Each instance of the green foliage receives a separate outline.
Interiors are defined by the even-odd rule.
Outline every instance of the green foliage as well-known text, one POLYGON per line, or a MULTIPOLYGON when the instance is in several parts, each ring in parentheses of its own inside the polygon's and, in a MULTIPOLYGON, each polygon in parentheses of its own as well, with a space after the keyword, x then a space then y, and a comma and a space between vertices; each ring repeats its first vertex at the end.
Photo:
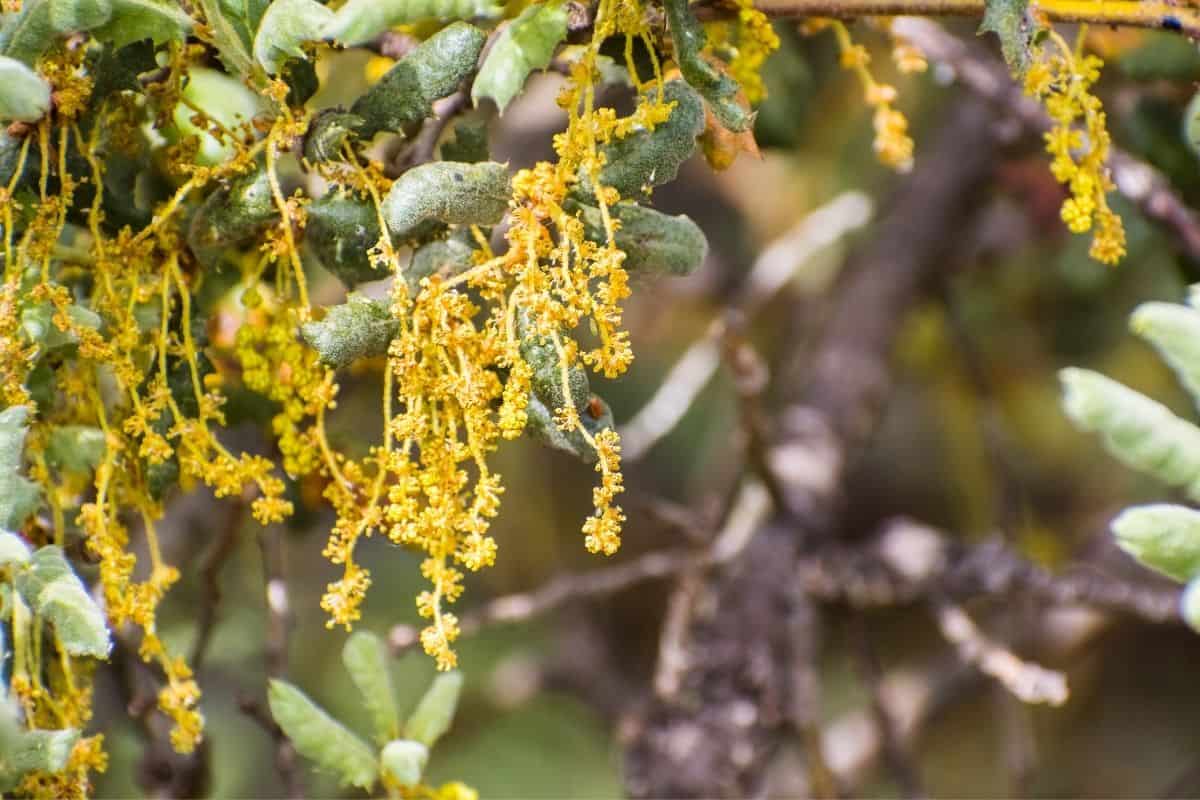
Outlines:
POLYGON ((1112 530, 1119 546, 1139 562, 1180 582, 1186 582, 1200 574, 1200 512, 1183 506, 1168 504, 1152 504, 1125 509, 1112 523, 1112 530))
POLYGON ((426 40, 395 65, 373 86, 352 105, 350 111, 364 120, 356 133, 368 140, 381 130, 399 132, 431 115, 433 102, 452 93, 474 70, 486 37, 481 30, 467 23, 459 22, 446 27, 426 40))
POLYGON ((46 453, 47 461, 52 467, 69 472, 84 473, 98 466, 106 451, 106 443, 104 434, 99 428, 81 425, 63 425, 52 430, 46 453))
MULTIPOLYGON (((620 223, 615 235, 617 246, 627 254, 623 267, 632 272, 641 272, 681 276, 689 274, 701 265, 708 252, 708 242, 702 230, 686 215, 670 216, 651 208, 627 203, 621 203, 609 209, 612 217, 620 223)), ((580 204, 579 209, 588 240, 602 242, 605 236, 602 214, 598 208, 580 204)))
POLYGON ((212 193, 194 216, 188 230, 188 245, 200 260, 207 265, 214 265, 219 262, 222 253, 230 247, 247 243, 253 239, 267 226, 280 216, 274 203, 266 170, 260 166, 253 171, 234 180, 228 189, 212 193))
POLYGON ((350 0, 339 9, 334 19, 325 27, 324 36, 347 45, 355 45, 367 42, 396 25, 407 24, 428 20, 446 21, 491 18, 499 15, 501 6, 492 0, 350 0))
POLYGON ((1130 317, 1130 325, 1132 330, 1153 345, 1200 407, 1200 311, 1185 305, 1161 302, 1148 302, 1138 307, 1130 317))
POLYGON ((342 783, 370 790, 382 775, 387 784, 411 787, 419 784, 432 746, 448 729, 455 713, 462 682, 459 672, 442 673, 436 677, 403 727, 404 738, 397 738, 401 727, 389 666, 386 643, 374 634, 359 632, 351 636, 343 647, 342 661, 368 709, 381 748, 377 753, 364 741, 318 706, 299 689, 286 681, 271 680, 268 697, 272 715, 302 756, 338 776, 342 783))
POLYGON ((350 289, 361 283, 379 280, 388 276, 373 266, 368 251, 379 242, 381 234, 376 211, 372 204, 350 193, 332 190, 310 204, 305 234, 305 242, 324 267, 334 274, 350 289))
POLYGON ((0 793, 12 790, 26 774, 37 771, 60 772, 66 765, 67 760, 80 735, 76 730, 25 730, 19 718, 17 705, 15 701, 0 694, 0 793))
POLYGON ((664 6, 675 49, 675 56, 685 80, 703 96, 722 125, 731 131, 740 132, 748 130, 754 122, 754 114, 746 110, 738 101, 739 84, 729 76, 719 71, 703 57, 702 53, 708 41, 703 28, 690 9, 688 0, 664 0, 664 6))
POLYGON ((28 409, 24 406, 12 406, 0 412, 0 530, 17 530, 26 519, 36 511, 41 501, 41 492, 39 487, 20 473, 25 440, 28 430, 28 409))
POLYGON ((176 5, 162 0, 112 0, 113 12, 109 22, 92 32, 105 43, 117 48, 148 38, 156 44, 180 40, 192 30, 194 21, 176 5))
POLYGON ((329 309, 324 320, 304 324, 301 330, 305 341, 318 352, 322 361, 335 368, 341 368, 360 358, 376 356, 384 354, 396 333, 398 322, 390 313, 388 303, 352 293, 347 298, 346 302, 329 309))
POLYGON ((403 274, 411 290, 416 291, 422 279, 434 275, 449 278, 461 273, 473 265, 476 251, 466 236, 460 235, 427 243, 416 250, 403 274))
POLYGON ((490 98, 496 102, 501 114, 521 89, 530 73, 538 69, 544 69, 550 62, 556 48, 567 35, 567 13, 564 0, 547 0, 547 2, 530 5, 502 31, 483 62, 472 88, 472 99, 477 105, 482 98, 490 98))
POLYGON ((1029 8, 1029 0, 986 0, 985 12, 978 33, 992 32, 996 34, 1000 41, 1002 54, 1010 69, 1017 75, 1023 75, 1028 67, 1031 59, 1030 49, 1037 26, 1031 16, 1029 8))
POLYGON ((421 165, 410 170, 394 182, 382 205, 385 222, 392 236, 399 241, 406 241, 427 227, 429 223, 493 225, 500 222, 507 208, 511 192, 507 168, 502 164, 491 162, 472 164, 441 161, 421 165))
POLYGON ((0 56, 0 120, 33 122, 45 115, 50 106, 50 87, 48 82, 27 65, 10 57, 0 56))
POLYGON ((256 60, 268 73, 275 74, 280 72, 288 58, 305 58, 301 45, 321 38, 323 29, 334 17, 334 12, 315 0, 276 0, 267 6, 253 43, 253 53, 256 60))

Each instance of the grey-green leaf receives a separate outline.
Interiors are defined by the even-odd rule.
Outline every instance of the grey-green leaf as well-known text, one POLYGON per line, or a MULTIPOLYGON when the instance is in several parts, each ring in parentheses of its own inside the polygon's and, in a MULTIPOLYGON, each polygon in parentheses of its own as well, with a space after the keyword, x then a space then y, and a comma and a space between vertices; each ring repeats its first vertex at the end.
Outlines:
POLYGON ((352 293, 345 303, 330 308, 322 321, 304 323, 301 330, 304 340, 317 351, 322 361, 335 368, 341 368, 360 358, 383 355, 398 331, 398 321, 392 316, 388 303, 352 293))
POLYGON ((46 453, 47 460, 51 466, 68 472, 85 473, 97 466, 105 455, 107 446, 104 432, 95 427, 79 425, 63 425, 54 427, 51 431, 46 453))
POLYGON ((334 19, 334 12, 315 0, 275 0, 268 7, 260 22, 253 44, 253 56, 269 73, 275 74, 281 71, 285 62, 290 58, 305 58, 301 44, 321 39, 323 29, 334 19))
POLYGON ((402 274, 412 291, 417 291, 423 278, 435 275, 446 278, 459 274, 473 265, 476 250, 462 237, 453 235, 448 238, 433 241, 418 248, 413 254, 410 262, 402 274))
POLYGON ((1200 429, 1175 415, 1163 405, 1098 373, 1078 368, 1066 368, 1059 373, 1064 389, 1063 405, 1070 418, 1082 429, 1099 433, 1108 451, 1124 464, 1157 478, 1170 486, 1181 487, 1193 500, 1200 500, 1200 429))
POLYGON ((1200 578, 1195 578, 1188 583, 1180 598, 1180 615, 1189 626, 1195 631, 1200 632, 1200 578))
POLYGON ((381 753, 381 763, 383 772, 388 775, 397 783, 403 786, 413 786, 419 783, 429 756, 429 749, 419 742, 401 739, 387 742, 381 753))
POLYGON ((51 582, 43 588, 38 598, 37 608, 39 613, 53 625, 56 638, 70 655, 106 658, 110 654, 112 644, 103 614, 93 600, 76 580, 51 582))
POLYGON ((88 31, 109 21, 113 13, 112 0, 49 0, 49 17, 51 25, 60 33, 66 34, 81 31, 88 31))
POLYGON ((49 83, 26 64, 16 59, 0 55, 0 121, 17 121, 32 122, 40 119, 49 111, 51 90, 49 83))
POLYGON ((272 716, 289 738, 299 754, 312 761, 319 767, 335 774, 342 783, 368 790, 375 784, 378 776, 378 764, 375 751, 339 722, 331 717, 295 686, 283 680, 273 679, 269 683, 268 700, 272 716))
POLYGON ((0 792, 10 792, 26 774, 37 771, 60 772, 65 768, 69 756, 80 736, 79 731, 73 729, 57 730, 26 730, 21 723, 15 702, 0 694, 0 792))
MULTIPOLYGON (((623 266, 630 271, 687 276, 702 264, 708 252, 708 242, 703 232, 687 215, 671 216, 650 208, 628 203, 620 203, 610 209, 612 217, 620 223, 614 237, 616 245, 627 254, 623 266)), ((589 240, 600 243, 607 240, 601 211, 593 206, 580 205, 580 215, 585 225, 585 234, 589 240)))
POLYGON ((218 263, 221 253, 227 248, 248 242, 279 217, 265 168, 259 166, 253 171, 236 178, 227 189, 213 192, 192 218, 187 234, 187 242, 197 259, 207 266, 218 263))
POLYGON ((394 182, 383 204, 385 222, 393 236, 400 241, 409 239, 431 221, 449 224, 468 224, 493 225, 500 222, 507 208, 511 190, 507 168, 502 163, 486 162, 475 164, 441 161, 424 164, 409 170, 394 182))
POLYGON ((986 0, 984 15, 977 33, 993 32, 999 38, 1004 59, 1014 74, 1023 75, 1029 64, 1031 56, 1030 48, 1034 34, 1038 28, 1029 11, 1029 0, 986 0))
POLYGON ((425 20, 449 21, 496 17, 502 12, 502 6, 492 0, 351 0, 341 7, 323 32, 324 37, 349 45, 364 44, 397 25, 413 23, 425 20))
POLYGON ((1124 551, 1144 565, 1181 582, 1186 582, 1200 575, 1200 511, 1179 505, 1167 504, 1151 504, 1127 508, 1112 521, 1111 527, 1117 543, 1124 551))
POLYGON ((19 473, 27 430, 28 409, 24 406, 12 406, 0 413, 0 529, 17 530, 26 519, 38 509, 41 493, 39 487, 19 473))
POLYGON ((305 232, 305 242, 324 267, 334 274, 350 289, 361 283, 379 280, 390 276, 387 271, 375 269, 367 253, 380 241, 381 233, 378 218, 373 204, 351 193, 331 191, 309 204, 305 232))
POLYGON ((1200 311, 1186 305, 1161 302, 1147 302, 1138 307, 1130 317, 1130 326, 1133 331, 1151 343, 1173 370, 1200 409, 1200 311))
POLYGON ((364 120, 358 134, 368 140, 380 131, 402 132, 405 128, 431 116, 433 102, 452 93, 474 71, 478 57, 486 40, 485 34, 479 29, 465 22, 457 22, 443 29, 422 43, 395 65, 373 86, 352 105, 350 111, 364 120))
POLYGON ((369 632, 360 631, 354 633, 347 639, 342 652, 343 664, 362 696, 373 723, 376 737, 381 744, 397 736, 400 729, 400 719, 388 663, 387 647, 379 637, 369 632))
POLYGON ((15 534, 5 531, 0 531, 0 570, 13 566, 21 566, 29 562, 31 551, 23 539, 15 534))
POLYGON ((137 41, 150 38, 155 44, 181 40, 192 30, 193 20, 175 4, 157 0, 112 0, 113 12, 109 21, 92 32, 95 37, 115 48, 120 48, 137 41))
POLYGON ((728 75, 719 71, 704 58, 703 51, 707 42, 707 37, 702 26, 689 7, 689 0, 664 0, 664 6, 675 50, 675 56, 684 79, 703 96, 722 125, 731 131, 742 132, 750 129, 755 116, 741 106, 737 98, 740 88, 737 82, 728 75))
POLYGON ((623 198, 642 198, 650 188, 675 180, 679 168, 695 151, 697 137, 704 131, 705 119, 702 99, 685 81, 674 80, 666 83, 664 93, 666 101, 674 104, 668 119, 651 130, 640 130, 605 147, 606 163, 600 174, 600 184, 615 188, 623 198))
POLYGON ((82 589, 82 585, 67 561, 60 547, 49 545, 40 548, 34 552, 25 568, 16 573, 14 583, 16 588, 29 606, 40 613, 40 598, 46 587, 59 582, 74 583, 82 589))
POLYGON ((462 676, 460 672, 454 671, 437 675, 407 722, 404 732, 405 736, 428 747, 432 747, 437 740, 449 729, 455 713, 462 685, 462 676))
POLYGON ((544 69, 550 62, 555 50, 567 35, 567 10, 563 0, 548 0, 528 7, 502 30, 487 55, 473 85, 471 98, 477 105, 482 98, 492 98, 502 113, 510 102, 520 91, 530 73, 538 69, 544 69))

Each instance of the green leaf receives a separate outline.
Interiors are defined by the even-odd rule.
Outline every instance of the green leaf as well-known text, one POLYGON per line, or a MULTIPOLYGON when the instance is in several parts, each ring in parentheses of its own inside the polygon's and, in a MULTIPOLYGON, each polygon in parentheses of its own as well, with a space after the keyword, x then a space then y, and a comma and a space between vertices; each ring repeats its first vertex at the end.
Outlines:
POLYGON ((374 205, 349 192, 330 191, 308 206, 304 240, 323 266, 335 275, 350 289, 361 283, 380 280, 391 276, 386 270, 376 269, 367 252, 380 241, 381 233, 374 205))
POLYGON ((23 539, 15 534, 0 530, 0 569, 4 569, 14 565, 21 566, 28 563, 31 555, 30 549, 23 539))
POLYGON ((1181 582, 1186 582, 1200 575, 1200 511, 1179 505, 1167 504, 1151 504, 1128 508, 1114 519, 1111 526, 1116 542, 1125 552, 1144 565, 1181 582))
POLYGON ((450 671, 436 676, 406 724, 404 733, 406 738, 414 740, 430 748, 449 729, 456 710, 463 680, 460 672, 450 671))
POLYGON ((289 738, 299 754, 312 761, 319 767, 335 774, 343 784, 353 785, 363 789, 370 789, 376 782, 379 768, 375 751, 364 742, 309 699, 300 689, 283 680, 273 679, 269 682, 268 701, 272 716, 289 738))
POLYGON ((705 129, 705 119, 702 99, 685 81, 674 80, 666 83, 664 93, 666 101, 674 104, 668 119, 651 130, 640 130, 605 147, 606 163, 600 174, 600 184, 616 189, 623 198, 643 198, 650 188, 675 180, 679 168, 695 151, 697 138, 705 129))
POLYGON ((19 474, 27 429, 28 408, 24 406, 13 406, 0 413, 0 529, 17 530, 27 518, 35 512, 40 504, 41 491, 38 485, 19 474))
MULTIPOLYGON (((564 431, 556 424, 552 411, 534 392, 529 398, 525 409, 527 418, 526 431, 533 437, 547 446, 570 454, 589 464, 593 464, 599 459, 595 449, 578 430, 564 431)), ((602 430, 615 427, 611 410, 607 403, 596 395, 579 416, 584 427, 592 437, 602 430)))
POLYGON ((421 743, 409 740, 397 739, 387 743, 381 753, 381 762, 382 770, 401 786, 413 786, 419 783, 424 769, 429 757, 429 749, 421 743))
POLYGON ((59 38, 59 33, 50 22, 50 5, 48 0, 29 0, 22 4, 20 11, 0 14, 0 54, 20 61, 32 67, 38 58, 59 38))
POLYGON ((468 224, 493 225, 500 222, 506 211, 511 193, 507 168, 503 164, 488 162, 475 164, 441 161, 423 164, 408 171, 395 181, 384 201, 382 209, 389 231, 399 242, 410 239, 431 221, 447 224, 468 224))
POLYGON ((464 22, 457 22, 438 32, 415 48, 394 66, 373 86, 352 105, 350 112, 365 120, 358 134, 368 141, 380 131, 402 132, 406 128, 430 116, 433 102, 452 93, 474 71, 478 57, 486 40, 485 34, 479 29, 464 22))
POLYGON ((1200 408, 1200 311, 1185 305, 1161 302, 1148 302, 1138 307, 1130 317, 1130 326, 1133 331, 1151 343, 1175 373, 1191 395, 1198 408, 1200 408))
MULTIPOLYGON (((610 209, 612 217, 620 223, 614 237, 615 243, 626 255, 623 267, 631 272, 643 272, 681 276, 690 274, 703 263, 708 251, 708 242, 703 232, 687 215, 671 216, 650 208, 628 203, 619 203, 610 209)), ((585 226, 585 235, 589 240, 599 243, 607 241, 601 210, 595 207, 579 204, 580 216, 585 226)))
POLYGON ((304 156, 311 162, 322 162, 341 159, 341 148, 350 136, 362 128, 366 121, 360 117, 336 108, 322 110, 311 123, 304 140, 304 156))
POLYGON ((66 766, 69 756, 80 736, 79 731, 71 729, 59 730, 25 730, 20 721, 15 701, 0 695, 0 792, 12 791, 26 774, 37 771, 52 772, 61 772, 66 766))
POLYGON ((65 34, 90 30, 108 22, 112 15, 112 0, 49 0, 49 17, 51 24, 58 32, 65 34))
POLYGON ((979 34, 990 32, 996 34, 1000 41, 1003 56, 1011 71, 1017 75, 1024 75, 1031 58, 1030 47, 1037 27, 1029 11, 1029 0, 986 0, 984 16, 978 30, 979 34))
POLYGON ((144 39, 150 39, 156 44, 182 40, 192 31, 193 19, 174 4, 158 0, 112 0, 113 12, 108 23, 93 31, 93 36, 117 49, 144 39))
POLYGON ((86 473, 96 467, 104 457, 107 447, 105 436, 102 430, 91 426, 75 425, 63 425, 52 428, 46 451, 47 460, 50 465, 58 469, 76 473, 86 473))
POLYGON ((703 96, 722 125, 733 132, 743 132, 751 127, 755 116, 740 105, 737 98, 740 88, 737 82, 727 74, 719 71, 703 57, 703 52, 707 43, 707 37, 702 26, 690 9, 688 0, 663 0, 675 50, 675 57, 684 79, 703 96))
POLYGON ((472 99, 477 106, 482 98, 493 98, 502 114, 509 103, 519 92, 532 71, 545 68, 550 62, 556 48, 566 38, 568 14, 565 5, 561 0, 549 0, 543 3, 531 5, 502 30, 488 54, 473 84, 472 99))
POLYGON ((254 57, 270 74, 278 73, 289 58, 306 58, 301 44, 322 38, 322 29, 334 18, 334 12, 315 0, 275 0, 268 7, 260 23, 253 45, 254 57))
POLYGON ((1194 578, 1187 585, 1180 599, 1180 613, 1185 622, 1195 631, 1200 632, 1200 578, 1194 578))
POLYGON ((381 743, 399 735, 400 721, 388 662, 387 645, 377 636, 369 632, 361 631, 353 634, 347 639, 342 652, 343 664, 359 691, 372 718, 376 736, 381 743))
POLYGON ((1081 429, 1100 433, 1107 450, 1124 464, 1154 477, 1173 487, 1181 487, 1193 500, 1200 500, 1200 429, 1175 415, 1165 406, 1098 373, 1076 368, 1067 368, 1059 373, 1065 391, 1062 405, 1070 417, 1081 429))
POLYGON ((44 589, 55 582, 74 582, 82 586, 65 557, 60 547, 49 545, 40 548, 34 552, 25 568, 16 573, 14 583, 16 588, 30 607, 40 612, 39 599, 44 589))
POLYGON ((55 581, 46 586, 39 595, 36 608, 41 615, 54 626, 55 636, 67 652, 75 656, 88 656, 96 658, 107 658, 111 650, 112 644, 103 613, 77 579, 55 581))
POLYGON ((51 88, 48 82, 27 65, 18 60, 5 56, 0 56, 0 121, 18 121, 31 122, 39 120, 46 114, 50 107, 51 88))
POLYGON ((495 18, 502 12, 502 6, 492 0, 351 0, 341 7, 323 32, 324 38, 330 38, 346 45, 356 45, 366 43, 395 26, 429 20, 446 21, 495 18))
MULTIPOLYGON (((21 329, 31 341, 38 343, 44 350, 49 351, 78 343, 78 336, 74 329, 62 330, 52 321, 56 311, 48 301, 26 307, 21 314, 21 329)), ((89 309, 73 303, 67 307, 67 316, 72 325, 97 330, 101 327, 101 317, 89 309)))
POLYGON ((452 235, 446 239, 436 240, 420 247, 413 254, 410 262, 403 272, 404 277, 410 288, 414 293, 419 289, 421 280, 426 277, 437 275, 445 279, 459 274, 474 265, 475 249, 465 236, 452 235))
MULTIPOLYGON (((195 106, 203 111, 210 117, 230 129, 252 120, 262 108, 261 98, 249 90, 241 80, 214 69, 192 66, 188 71, 188 82, 183 91, 184 96, 195 106)), ((209 166, 223 163, 233 157, 236 151, 233 142, 222 142, 191 122, 194 112, 182 103, 178 103, 172 117, 173 130, 163 131, 171 138, 180 138, 194 135, 200 137, 200 148, 196 159, 199 164, 209 166)))
POLYGON ((360 358, 384 355, 398 331, 399 322, 391 313, 389 303, 350 293, 345 303, 330 308, 323 320, 303 324, 300 330, 305 341, 317 351, 322 361, 336 369, 346 366, 360 358))
POLYGON ((250 242, 268 226, 280 217, 273 198, 265 167, 259 166, 253 171, 238 177, 226 189, 213 192, 193 217, 187 233, 187 243, 198 260, 207 266, 219 263, 221 254, 230 247, 250 242))

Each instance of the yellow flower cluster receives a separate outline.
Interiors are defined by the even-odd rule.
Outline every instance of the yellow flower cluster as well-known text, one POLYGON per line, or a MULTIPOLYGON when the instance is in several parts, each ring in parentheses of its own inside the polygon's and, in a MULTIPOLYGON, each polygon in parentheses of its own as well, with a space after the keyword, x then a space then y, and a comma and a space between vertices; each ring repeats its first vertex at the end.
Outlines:
POLYGON ((1052 156, 1051 170, 1057 180, 1069 187, 1071 197, 1064 201, 1061 211, 1062 219, 1073 233, 1084 233, 1094 229, 1090 253, 1094 259, 1107 264, 1116 264, 1125 255, 1125 233, 1121 219, 1108 206, 1107 195, 1114 187, 1106 166, 1111 141, 1106 126, 1106 116, 1100 100, 1089 91, 1099 78, 1102 61, 1094 55, 1083 55, 1069 47, 1059 34, 1051 30, 1048 35, 1054 49, 1048 53, 1041 49, 1025 77, 1025 92, 1042 102, 1053 123, 1052 129, 1045 134, 1047 152, 1052 156))
POLYGON ((754 7, 753 0, 734 0, 739 12, 734 22, 717 22, 708 26, 709 44, 712 49, 727 52, 729 56, 727 71, 741 85, 747 103, 757 104, 767 97, 761 71, 762 67, 769 55, 779 48, 780 41, 765 13, 754 7))
MULTIPOLYGON (((873 148, 880 163, 899 172, 909 172, 913 165, 914 143, 908 133, 908 124, 904 114, 893 107, 898 94, 893 86, 877 82, 869 70, 870 55, 865 47, 853 42, 847 28, 842 22, 830 20, 827 24, 834 29, 840 52, 840 62, 843 68, 853 71, 858 77, 863 87, 865 100, 873 109, 873 125, 875 134, 873 148)), ((910 53, 906 58, 909 67, 917 68, 910 53)))

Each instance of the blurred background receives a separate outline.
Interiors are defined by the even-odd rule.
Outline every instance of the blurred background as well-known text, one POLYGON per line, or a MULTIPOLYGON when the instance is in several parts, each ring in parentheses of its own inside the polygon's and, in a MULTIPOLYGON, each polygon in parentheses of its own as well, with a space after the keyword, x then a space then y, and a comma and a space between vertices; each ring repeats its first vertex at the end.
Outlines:
MULTIPOLYGON (((847 476, 841 535, 853 542, 899 514, 919 520, 969 544, 999 538, 1047 570, 1095 570, 1152 586, 1155 579, 1116 551, 1106 531, 1108 519, 1130 502, 1163 498, 1167 491, 1115 463, 1060 412, 1056 370, 1071 364, 1099 370, 1190 415, 1186 399, 1147 346, 1127 333, 1128 312, 1147 299, 1182 300, 1200 265, 1121 196, 1112 200, 1128 231, 1128 256, 1114 269, 1088 259, 1088 237, 1068 234, 1057 215, 1063 196, 1036 136, 1024 136, 999 156, 984 190, 969 197, 971 225, 944 230, 953 257, 904 318, 893 352, 894 378, 879 428, 847 476)), ((923 791, 933 796, 1184 796, 1200 793, 1199 638, 1180 624, 1153 625, 1121 614, 1039 605, 1018 596, 969 604, 977 624, 1024 656, 1067 674, 1071 700, 1059 708, 1021 705, 990 680, 960 666, 923 603, 860 614, 834 603, 822 607, 819 709, 825 756, 846 794, 887 797, 905 792, 878 743, 868 686, 874 680, 912 712, 905 738, 923 791), (870 632, 870 658, 863 659, 863 630, 870 632)), ((706 336, 761 254, 815 210, 847 192, 861 192, 879 218, 901 177, 874 163, 870 112, 855 76, 841 69, 831 33, 800 36, 794 23, 778 22, 782 46, 765 67, 768 91, 755 127, 761 158, 744 154, 726 172, 714 172, 698 156, 653 197, 656 208, 694 218, 708 234, 712 253, 701 270, 688 278, 638 278, 626 310, 637 359, 622 380, 594 382, 622 425, 638 414, 688 347, 706 336)), ((571 602, 519 625, 492 625, 460 642, 465 691, 453 729, 434 751, 428 781, 463 780, 486 798, 605 798, 623 795, 621 752, 628 716, 650 690, 670 581, 647 580, 612 595, 571 602)), ((289 678, 335 715, 364 731, 368 718, 339 660, 345 632, 327 630, 317 602, 335 570, 320 555, 332 518, 301 485, 302 510, 290 526, 265 533, 200 490, 176 500, 163 527, 171 563, 200 563, 227 537, 235 552, 218 574, 223 603, 199 682, 204 689, 214 797, 283 797, 270 736, 238 706, 263 694, 264 558, 281 558, 290 588, 289 678)), ((595 478, 590 467, 525 440, 503 446, 496 462, 508 488, 493 533, 501 548, 495 567, 470 576, 462 609, 541 586, 558 575, 604 569, 647 552, 688 544, 686 532, 663 518, 671 503, 700 519, 719 519, 743 465, 739 402, 731 372, 722 366, 667 433, 626 467, 628 521, 622 551, 609 563, 586 554, 579 531, 595 478)), ((1200 166, 1182 134, 1183 112, 1200 77, 1200 52, 1183 38, 1169 33, 1096 31, 1088 43, 1107 60, 1099 88, 1115 143, 1161 170, 1188 205, 1200 200, 1200 166)), ((787 266, 791 277, 748 323, 745 335, 772 371, 772 392, 786 392, 789 374, 775 372, 816 336, 848 255, 872 240, 871 222, 787 266)), ((895 85, 917 144, 917 170, 947 116, 966 95, 935 61, 923 76, 896 75, 885 34, 861 23, 852 31, 871 51, 877 77, 895 85)), ((564 124, 553 101, 561 76, 541 74, 491 128, 496 156, 519 168, 547 156, 550 136, 564 124)), ((380 633, 418 622, 413 599, 422 586, 417 557, 375 538, 363 550, 374 579, 359 627, 380 633)), ((97 727, 105 732, 112 759, 98 786, 102 798, 139 795, 143 736, 124 713, 121 688, 107 672, 97 686, 97 727)), ((378 437, 378 370, 369 365, 346 378, 329 436, 351 448, 378 437)), ((162 608, 162 634, 171 649, 185 653, 192 642, 206 577, 189 568, 162 608)), ((328 91, 311 101, 318 108, 355 95, 373 73, 369 53, 329 54, 319 66, 328 91)), ((771 764, 767 794, 789 798, 811 792, 802 749, 784 745, 771 764)), ((434 673, 430 659, 411 651, 394 665, 401 696, 414 703, 434 673)), ((324 775, 303 773, 310 797, 350 796, 324 775)), ((314 268, 315 303, 336 303, 340 284, 314 268)), ((948 27, 994 58, 995 41, 976 42, 971 23, 948 27)))

